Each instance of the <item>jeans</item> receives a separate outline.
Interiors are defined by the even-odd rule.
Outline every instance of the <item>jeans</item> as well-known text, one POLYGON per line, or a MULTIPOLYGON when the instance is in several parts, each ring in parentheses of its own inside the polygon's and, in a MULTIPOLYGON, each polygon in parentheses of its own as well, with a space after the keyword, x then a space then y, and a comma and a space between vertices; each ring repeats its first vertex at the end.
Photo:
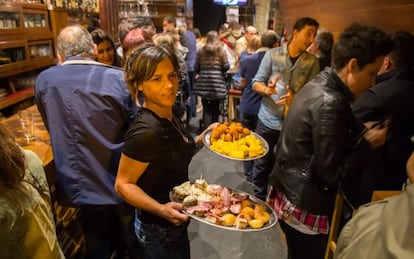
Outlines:
POLYGON ((244 113, 240 113, 240 121, 243 126, 253 131, 255 131, 257 124, 258 120, 258 116, 256 115, 244 113))
POLYGON ((265 201, 267 193, 268 187, 269 177, 274 165, 275 158, 274 149, 277 143, 281 131, 268 128, 259 119, 257 125, 256 129, 256 133, 258 134, 266 140, 269 146, 269 151, 264 157, 254 160, 254 165, 252 170, 253 176, 254 191, 254 195, 261 200, 265 201))
MULTIPOLYGON (((258 116, 253 114, 241 113, 240 115, 240 119, 242 126, 247 128, 251 130, 251 131, 255 131, 258 119, 258 116)), ((254 162, 252 161, 244 161, 243 163, 244 171, 247 181, 252 182, 253 180, 253 173, 252 173, 254 162)))
POLYGON ((187 229, 189 222, 184 223, 180 226, 163 226, 155 224, 142 223, 136 216, 135 223, 135 229, 139 245, 139 252, 142 259, 190 259, 190 247, 187 229))

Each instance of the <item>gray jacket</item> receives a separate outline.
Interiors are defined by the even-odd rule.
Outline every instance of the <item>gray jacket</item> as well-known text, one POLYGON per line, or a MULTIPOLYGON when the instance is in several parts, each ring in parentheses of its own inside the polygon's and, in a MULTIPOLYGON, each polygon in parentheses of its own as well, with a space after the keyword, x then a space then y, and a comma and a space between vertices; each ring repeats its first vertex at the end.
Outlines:
POLYGON ((413 233, 414 225, 414 184, 410 184, 407 188, 405 192, 397 196, 384 200, 368 204, 360 207, 357 213, 344 227, 337 241, 337 247, 334 258, 337 259, 358 259, 362 258, 389 259, 409 259, 414 258, 414 237, 413 233))

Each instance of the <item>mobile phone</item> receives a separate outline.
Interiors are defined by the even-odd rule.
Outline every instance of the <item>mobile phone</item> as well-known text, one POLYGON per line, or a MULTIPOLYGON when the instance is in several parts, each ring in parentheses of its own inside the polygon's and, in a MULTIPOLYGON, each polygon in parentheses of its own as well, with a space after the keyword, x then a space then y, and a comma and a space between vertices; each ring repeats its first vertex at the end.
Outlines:
POLYGON ((385 118, 384 120, 376 122, 369 128, 371 129, 375 128, 379 128, 381 129, 385 127, 389 126, 390 122, 391 124, 391 119, 389 118, 385 118))

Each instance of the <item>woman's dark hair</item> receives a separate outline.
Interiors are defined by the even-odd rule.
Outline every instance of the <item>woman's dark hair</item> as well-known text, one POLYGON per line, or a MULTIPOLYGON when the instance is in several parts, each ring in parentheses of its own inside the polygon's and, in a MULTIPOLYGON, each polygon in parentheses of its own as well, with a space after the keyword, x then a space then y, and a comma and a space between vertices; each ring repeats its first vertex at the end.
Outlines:
POLYGON ((333 66, 335 70, 340 70, 353 58, 357 59, 358 66, 362 69, 364 67, 368 64, 373 63, 379 57, 387 55, 392 50, 393 46, 392 39, 381 30, 377 28, 365 25, 354 23, 345 29, 340 35, 337 42, 334 46, 333 51, 333 66))
POLYGON ((139 92, 137 86, 145 81, 150 79, 156 71, 158 65, 163 59, 168 58, 171 62, 178 75, 179 69, 179 62, 174 50, 163 46, 157 45, 153 43, 145 43, 130 50, 129 54, 126 60, 125 67, 124 77, 128 87, 128 89, 132 97, 135 99, 136 103, 139 103, 139 92))
POLYGON ((212 64, 213 63, 218 60, 222 61, 226 59, 225 53, 223 49, 222 42, 220 42, 218 33, 214 30, 212 30, 207 33, 205 45, 202 47, 198 53, 198 58, 201 60, 206 61, 212 64))
POLYGON ((165 21, 169 24, 173 24, 175 28, 176 26, 176 21, 175 17, 171 16, 167 16, 163 18, 163 21, 165 21))
POLYGON ((11 136, 10 132, 0 124, 0 185, 9 188, 14 188, 23 180, 25 173, 25 160, 24 155, 22 151, 11 136))
POLYGON ((118 54, 116 50, 116 48, 114 42, 111 37, 107 34, 101 29, 96 29, 91 32, 91 33, 93 40, 96 45, 98 45, 103 42, 106 41, 110 42, 111 45, 114 51, 114 61, 112 65, 113 66, 121 67, 122 66, 121 59, 118 54))

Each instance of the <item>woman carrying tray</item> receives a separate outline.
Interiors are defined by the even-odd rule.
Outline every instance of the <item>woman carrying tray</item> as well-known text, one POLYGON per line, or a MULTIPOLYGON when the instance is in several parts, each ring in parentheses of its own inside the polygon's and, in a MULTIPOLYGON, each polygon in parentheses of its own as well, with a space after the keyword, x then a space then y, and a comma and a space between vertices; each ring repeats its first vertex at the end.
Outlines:
MULTIPOLYGON (((156 46, 152 44, 144 44, 131 51, 125 65, 125 77, 130 93, 141 108, 126 135, 115 184, 115 190, 124 200, 136 208, 135 231, 138 238, 139 248, 142 258, 173 259, 190 258, 190 250, 187 229, 189 217, 179 211, 183 209, 182 203, 170 202, 169 193, 174 187, 188 180, 188 166, 196 150, 196 144, 202 143, 202 134, 194 139, 184 127, 182 122, 174 116, 172 111, 179 85, 178 73, 179 67, 177 58, 173 51, 162 46, 156 46)), ((213 128, 213 124, 208 128, 213 128)))

